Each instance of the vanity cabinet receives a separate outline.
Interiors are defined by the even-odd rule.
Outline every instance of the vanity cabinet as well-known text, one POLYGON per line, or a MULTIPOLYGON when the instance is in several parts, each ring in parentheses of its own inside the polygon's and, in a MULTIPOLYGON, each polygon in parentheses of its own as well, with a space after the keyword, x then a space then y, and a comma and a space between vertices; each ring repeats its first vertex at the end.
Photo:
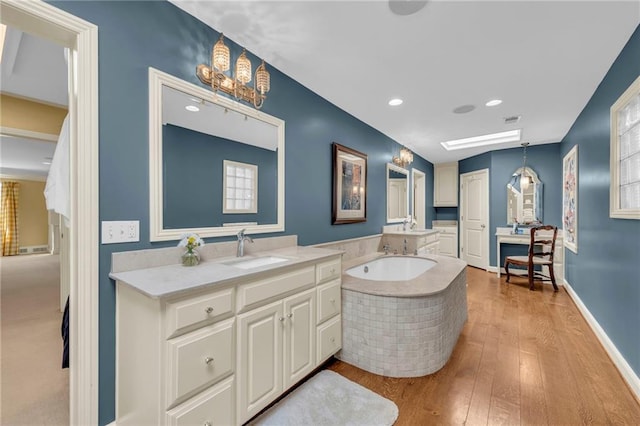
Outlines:
POLYGON ((433 229, 440 231, 439 238, 439 252, 438 254, 446 256, 454 257, 458 258, 458 235, 457 226, 435 226, 434 224, 433 229))
POLYGON ((252 274, 250 279, 235 279, 228 283, 180 292, 179 296, 151 297, 117 280, 116 341, 116 424, 121 425, 242 425, 307 375, 341 348, 341 255, 331 255, 318 260, 252 274))
POLYGON ((450 163, 434 164, 434 207, 458 207, 458 162, 452 162, 450 163))
POLYGON ((427 235, 420 236, 417 241, 417 255, 423 255, 427 254, 430 255, 437 255, 439 252, 439 246, 440 242, 439 240, 440 236, 436 231, 427 235))

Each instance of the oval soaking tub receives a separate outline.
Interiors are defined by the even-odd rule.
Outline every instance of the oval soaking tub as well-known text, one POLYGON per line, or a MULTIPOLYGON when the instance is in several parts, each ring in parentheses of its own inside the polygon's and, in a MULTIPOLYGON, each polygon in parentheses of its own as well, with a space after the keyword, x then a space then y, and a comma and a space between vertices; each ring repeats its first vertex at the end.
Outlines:
POLYGON ((345 273, 353 277, 367 280, 380 281, 405 281, 414 279, 436 265, 436 262, 430 259, 419 257, 395 256, 384 256, 346 270, 345 273))
POLYGON ((446 364, 455 346, 467 318, 466 263, 459 259, 443 256, 418 257, 414 256, 383 256, 376 254, 376 258, 366 257, 346 262, 342 280, 342 305, 343 335, 342 350, 336 355, 339 359, 373 373, 390 377, 416 377, 434 373, 446 364), (416 267, 425 268, 421 273, 416 267), (369 272, 364 272, 366 265, 369 272))

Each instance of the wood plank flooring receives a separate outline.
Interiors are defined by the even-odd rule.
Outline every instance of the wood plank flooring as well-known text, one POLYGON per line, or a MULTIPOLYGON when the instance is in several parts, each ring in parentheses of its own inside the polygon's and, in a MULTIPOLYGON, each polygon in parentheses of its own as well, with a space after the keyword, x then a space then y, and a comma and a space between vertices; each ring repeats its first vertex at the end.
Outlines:
POLYGON ((469 317, 449 362, 437 373, 425 377, 401 379, 378 376, 337 360, 327 367, 395 402, 400 410, 396 426, 443 424, 494 425, 546 425, 601 424, 640 425, 640 405, 626 385, 606 353, 564 289, 555 294, 551 286, 536 284, 536 291, 530 293, 526 279, 515 279, 509 284, 492 273, 468 267, 468 297, 469 317))

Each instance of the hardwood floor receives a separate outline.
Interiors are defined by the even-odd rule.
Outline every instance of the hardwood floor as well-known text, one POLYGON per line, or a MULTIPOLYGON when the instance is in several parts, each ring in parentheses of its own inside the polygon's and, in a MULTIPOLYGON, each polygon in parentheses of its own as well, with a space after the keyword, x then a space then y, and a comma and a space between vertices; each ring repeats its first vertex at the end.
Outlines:
POLYGON ((551 286, 536 283, 536 292, 529 291, 526 279, 512 279, 509 284, 492 273, 468 267, 468 299, 469 317, 449 362, 437 373, 425 377, 400 379, 378 376, 337 360, 327 367, 395 402, 400 410, 396 426, 441 424, 506 425, 640 424, 640 405, 626 385, 606 353, 564 289, 555 294, 551 286))

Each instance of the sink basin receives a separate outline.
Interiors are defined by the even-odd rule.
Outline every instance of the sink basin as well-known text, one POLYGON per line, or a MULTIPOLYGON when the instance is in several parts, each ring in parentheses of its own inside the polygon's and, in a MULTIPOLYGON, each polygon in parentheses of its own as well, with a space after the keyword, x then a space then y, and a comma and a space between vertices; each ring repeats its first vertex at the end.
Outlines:
POLYGON ((266 256, 264 257, 257 257, 251 258, 241 259, 225 262, 225 264, 234 267, 242 269, 248 269, 260 267, 283 262, 290 260, 290 259, 280 257, 272 256, 266 256))

